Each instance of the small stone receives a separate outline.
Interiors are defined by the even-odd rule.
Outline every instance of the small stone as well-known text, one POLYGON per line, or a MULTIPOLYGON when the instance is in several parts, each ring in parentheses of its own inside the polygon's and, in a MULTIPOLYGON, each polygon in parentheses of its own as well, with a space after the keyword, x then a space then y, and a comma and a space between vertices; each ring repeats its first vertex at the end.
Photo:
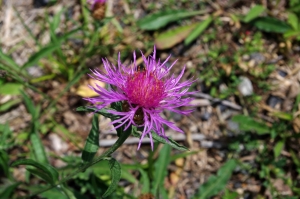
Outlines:
POLYGON ((244 96, 249 96, 253 94, 253 88, 252 83, 249 79, 249 78, 243 76, 241 77, 240 78, 241 81, 239 85, 238 84, 238 89, 240 93, 244 96))
POLYGON ((211 114, 207 112, 206 112, 200 116, 201 118, 201 120, 206 121, 208 121, 211 116, 211 114))
POLYGON ((273 108, 276 108, 274 107, 278 104, 281 104, 282 103, 282 99, 280 97, 276 96, 270 95, 268 99, 267 100, 267 105, 273 108))
POLYGON ((264 62, 265 60, 265 59, 264 55, 258 52, 254 52, 256 53, 253 53, 250 55, 250 59, 255 61, 256 64, 260 64, 264 62))
POLYGON ((280 70, 278 70, 278 74, 282 77, 283 77, 287 76, 287 72, 280 70))

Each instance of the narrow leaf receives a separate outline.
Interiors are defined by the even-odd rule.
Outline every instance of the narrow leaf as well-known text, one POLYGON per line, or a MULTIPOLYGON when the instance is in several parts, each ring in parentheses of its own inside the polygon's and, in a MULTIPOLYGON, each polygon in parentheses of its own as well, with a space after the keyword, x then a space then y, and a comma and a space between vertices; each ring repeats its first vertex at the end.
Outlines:
POLYGON ((284 141, 282 140, 278 142, 277 142, 273 150, 274 150, 274 157, 276 158, 280 156, 278 155, 280 155, 282 150, 284 146, 284 141))
POLYGON ((150 191, 150 181, 149 177, 145 171, 143 169, 139 168, 139 171, 141 175, 141 181, 142 189, 142 193, 149 193, 150 191))
MULTIPOLYGON (((57 182, 58 178, 58 174, 57 170, 53 167, 47 164, 37 162, 31 159, 21 159, 16 161, 11 164, 12 167, 22 165, 27 165, 32 166, 38 169, 43 172, 43 173, 49 177, 51 177, 48 179, 51 179, 53 183, 57 182)), ((42 177, 41 175, 40 177, 42 177)))
POLYGON ((255 5, 247 14, 243 20, 246 24, 247 23, 258 17, 259 17, 259 15, 265 11, 265 7, 261 5, 255 5))
POLYGON ((261 135, 262 134, 270 133, 270 129, 266 124, 259 122, 248 116, 240 115, 236 115, 232 117, 232 121, 237 122, 239 125, 240 130, 245 131, 254 131, 261 135))
POLYGON ((153 139, 161 143, 170 145, 172 147, 178 150, 183 151, 189 150, 188 148, 184 146, 177 143, 177 142, 170 138, 169 137, 167 141, 165 138, 163 138, 156 133, 152 131, 151 132, 153 139))
POLYGON ((170 30, 164 32, 159 34, 155 39, 155 45, 157 49, 166 49, 172 47, 177 44, 183 41, 189 34, 199 23, 196 23, 180 27, 170 30))
POLYGON ((185 40, 185 45, 188 45, 198 37, 199 37, 199 36, 202 32, 206 30, 206 28, 210 25, 213 20, 213 19, 210 15, 206 20, 202 21, 191 33, 185 40))
POLYGON ((2 151, 1 149, 0 154, 0 168, 3 172, 6 177, 9 177, 9 169, 8 162, 9 160, 8 155, 6 151, 2 151))
POLYGON ((144 18, 137 21, 137 24, 141 29, 146 30, 156 30, 166 25, 171 22, 177 21, 184 18, 189 17, 200 14, 205 13, 202 11, 192 11, 194 12, 183 10, 169 10, 167 11, 163 11, 159 12, 149 15, 144 18))
POLYGON ((99 127, 99 118, 97 114, 94 114, 92 121, 92 127, 87 139, 85 145, 82 155, 82 160, 86 162, 91 162, 99 147, 99 132, 100 134, 99 127))
POLYGON ((164 179, 167 175, 167 168, 170 162, 171 151, 171 147, 168 145, 164 145, 159 154, 159 156, 154 166, 155 168, 155 177, 153 182, 152 187, 151 193, 155 195, 158 193, 160 188, 164 186, 164 179))
POLYGON ((6 187, 3 191, 3 192, 0 193, 0 197, 1 199, 5 199, 12 198, 11 196, 14 192, 14 191, 21 183, 22 182, 18 182, 7 186, 6 187))
POLYGON ((291 30, 291 28, 286 22, 278 20, 278 19, 270 17, 260 17, 253 21, 255 22, 253 23, 255 27, 263 31, 267 32, 280 33, 284 33, 290 30, 291 30))
POLYGON ((117 119, 118 117, 118 116, 107 112, 107 110, 115 110, 113 109, 106 108, 100 109, 100 110, 94 107, 82 106, 77 108, 76 107, 76 111, 81 112, 92 112, 105 116, 103 117, 107 117, 111 119, 117 119))
POLYGON ((49 55, 54 51, 60 47, 60 45, 58 44, 53 44, 55 45, 50 45, 45 47, 41 49, 36 53, 31 56, 28 60, 22 67, 22 69, 32 66, 37 63, 40 59, 49 55))
POLYGON ((42 163, 48 163, 48 161, 44 147, 44 145, 43 145, 39 136, 37 132, 33 130, 33 131, 30 135, 30 140, 32 144, 33 151, 36 159, 37 160, 42 163))
POLYGON ((205 183, 200 186, 198 191, 194 197, 192 198, 197 199, 206 199, 211 197, 217 194, 224 189, 226 185, 232 174, 232 173, 236 166, 236 161, 234 160, 229 160, 219 169, 216 176, 214 175, 211 176, 205 183))
POLYGON ((299 32, 298 28, 298 24, 299 24, 297 15, 291 12, 289 12, 288 15, 288 21, 287 21, 289 25, 291 25, 292 28, 296 31, 298 30, 299 32))
POLYGON ((20 68, 16 62, 9 56, 2 52, 1 48, 0 50, 0 62, 1 62, 9 66, 16 71, 19 71, 20 69, 20 68))
POLYGON ((112 178, 111 181, 112 181, 110 185, 106 191, 103 195, 102 197, 104 198, 108 196, 114 192, 117 187, 121 177, 121 167, 119 163, 113 158, 112 157, 109 161, 109 167, 111 171, 112 178))

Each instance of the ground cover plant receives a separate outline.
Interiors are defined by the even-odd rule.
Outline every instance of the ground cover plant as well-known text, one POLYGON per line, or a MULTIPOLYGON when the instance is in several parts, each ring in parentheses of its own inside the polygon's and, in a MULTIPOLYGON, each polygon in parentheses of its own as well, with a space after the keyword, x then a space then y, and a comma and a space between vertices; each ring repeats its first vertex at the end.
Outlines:
POLYGON ((222 198, 226 199, 245 198, 299 198, 300 192, 299 186, 300 76, 299 42, 300 38, 300 2, 296 0, 248 0, 188 1, 184 0, 142 1, 129 0, 27 1, 1 0, 0 17, 0 198, 148 198, 222 198))

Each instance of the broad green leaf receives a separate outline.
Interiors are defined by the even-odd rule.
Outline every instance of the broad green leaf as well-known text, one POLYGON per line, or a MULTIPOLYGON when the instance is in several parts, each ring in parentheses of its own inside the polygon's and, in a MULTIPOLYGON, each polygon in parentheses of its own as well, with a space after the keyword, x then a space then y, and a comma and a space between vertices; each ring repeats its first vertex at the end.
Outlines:
MULTIPOLYGON (((16 161, 11 164, 12 167, 22 165, 32 166, 40 170, 40 172, 36 172, 33 174, 39 175, 42 171, 44 175, 39 177, 43 178, 41 179, 45 179, 45 174, 47 177, 47 179, 50 179, 50 183, 53 184, 56 182, 57 182, 59 174, 58 174, 57 170, 53 167, 47 164, 37 162, 31 159, 21 159, 16 161)), ((32 171, 32 169, 29 169, 29 171, 32 171)))
POLYGON ((291 30, 291 28, 286 22, 278 20, 278 19, 270 17, 260 17, 255 20, 254 21, 253 25, 257 28, 261 30, 266 32, 279 33, 284 33, 290 30, 291 30))
POLYGON ((112 157, 109 161, 109 169, 110 167, 112 177, 110 186, 108 188, 105 193, 104 193, 102 197, 104 198, 113 193, 117 187, 121 177, 121 167, 119 163, 113 158, 112 157))
POLYGON ((20 94, 20 90, 24 89, 23 88, 23 84, 15 83, 7 83, 3 85, 0 88, 0 94, 3 95, 16 95, 20 94))
POLYGON ((209 16, 209 17, 200 23, 190 34, 185 40, 185 45, 188 45, 198 37, 199 37, 199 36, 202 32, 206 30, 206 29, 211 23, 213 21, 213 17, 209 16))
POLYGON ((171 22, 177 21, 181 19, 185 18, 204 13, 203 11, 196 11, 176 10, 169 10, 167 11, 161 11, 147 16, 137 21, 137 24, 141 29, 146 30, 156 30, 166 25, 171 22))
POLYGON ((171 147, 168 145, 164 145, 162 149, 160 150, 158 159, 157 160, 154 165, 155 169, 155 175, 154 179, 152 183, 152 187, 151 192, 153 195, 158 195, 156 194, 160 192, 160 188, 163 187, 164 187, 164 180, 167 175, 167 168, 170 162, 171 152, 171 147))
POLYGON ((288 13, 288 17, 287 21, 288 23, 294 30, 299 31, 298 27, 299 25, 299 23, 297 15, 291 12, 288 13))
POLYGON ((275 144, 273 151, 274 149, 274 157, 276 158, 280 156, 278 155, 280 155, 282 150, 284 146, 284 141, 282 140, 278 142, 277 141, 276 146, 275 144))
POLYGON ((194 23, 192 24, 180 27, 170 30, 163 32, 156 36, 155 41, 155 45, 157 49, 166 49, 172 47, 177 44, 183 41, 189 34, 199 23, 194 23))
POLYGON ((55 51, 56 49, 60 48, 60 44, 51 44, 53 45, 49 45, 41 49, 36 53, 31 56, 28 60, 22 67, 22 69, 32 66, 37 63, 40 59, 49 55, 55 51))
POLYGON ((243 20, 246 24, 247 23, 258 17, 259 17, 259 15, 265 11, 265 7, 261 5, 255 5, 247 14, 243 20))
POLYGON ((295 30, 297 31, 293 30, 291 30, 284 33, 284 38, 287 39, 295 39, 300 40, 300 30, 295 30))
MULTIPOLYGON (((19 71, 20 69, 19 65, 9 56, 2 52, 1 48, 0 51, 0 62, 1 62, 9 66, 16 71, 19 71)), ((7 68, 8 72, 10 68, 7 68)))
POLYGON ((240 130, 245 131, 254 131, 261 135, 261 134, 265 134, 270 133, 270 129, 266 124, 259 122, 248 116, 242 115, 236 115, 232 117, 232 121, 237 122, 239 125, 240 130))
POLYGON ((21 103, 22 100, 18 98, 16 99, 14 99, 7 102, 3 104, 1 104, 0 108, 0 112, 4 112, 15 106, 20 103, 21 103))
POLYGON ((76 111, 83 112, 93 112, 104 116, 114 120, 118 118, 118 116, 107 112, 107 110, 112 110, 114 109, 104 108, 100 110, 94 107, 82 106, 77 108, 76 107, 76 111))
POLYGON ((150 180, 148 174, 142 169, 140 168, 138 169, 141 175, 141 180, 140 180, 142 188, 141 194, 142 193, 149 193, 150 191, 150 180))
POLYGON ((208 199, 213 196, 217 194, 224 189, 226 185, 232 174, 232 173, 236 166, 236 161, 234 160, 229 160, 219 169, 216 176, 214 175, 210 176, 210 178, 203 184, 199 187, 199 189, 196 194, 193 198, 196 199, 208 199))
POLYGON ((7 199, 12 198, 11 196, 14 192, 14 190, 22 183, 20 182, 16 182, 16 183, 8 185, 3 185, 6 186, 5 189, 4 188, 2 192, 0 192, 0 198, 3 199, 7 199))
POLYGON ((98 150, 99 148, 99 132, 100 134, 99 125, 99 118, 97 114, 94 114, 92 121, 92 127, 86 141, 84 149, 82 153, 82 159, 84 162, 88 162, 92 161, 94 156, 98 150))
POLYGON ((8 164, 9 160, 7 152, 3 150, 1 150, 0 153, 0 168, 2 172, 3 170, 4 175, 7 177, 9 177, 9 166, 8 164))

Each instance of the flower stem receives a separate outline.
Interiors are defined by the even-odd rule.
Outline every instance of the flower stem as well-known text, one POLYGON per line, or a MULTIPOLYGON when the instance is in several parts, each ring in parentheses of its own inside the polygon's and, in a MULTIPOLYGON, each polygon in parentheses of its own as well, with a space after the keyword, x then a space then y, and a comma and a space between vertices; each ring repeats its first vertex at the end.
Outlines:
POLYGON ((37 192, 29 196, 21 197, 24 198, 30 198, 44 192, 49 190, 57 186, 66 182, 71 179, 78 174, 78 173, 83 172, 88 168, 94 165, 109 156, 119 148, 125 141, 130 135, 132 130, 132 127, 129 127, 127 130, 122 133, 122 134, 114 144, 106 151, 100 156, 96 158, 90 162, 80 167, 72 173, 66 177, 62 179, 56 183, 37 192))

